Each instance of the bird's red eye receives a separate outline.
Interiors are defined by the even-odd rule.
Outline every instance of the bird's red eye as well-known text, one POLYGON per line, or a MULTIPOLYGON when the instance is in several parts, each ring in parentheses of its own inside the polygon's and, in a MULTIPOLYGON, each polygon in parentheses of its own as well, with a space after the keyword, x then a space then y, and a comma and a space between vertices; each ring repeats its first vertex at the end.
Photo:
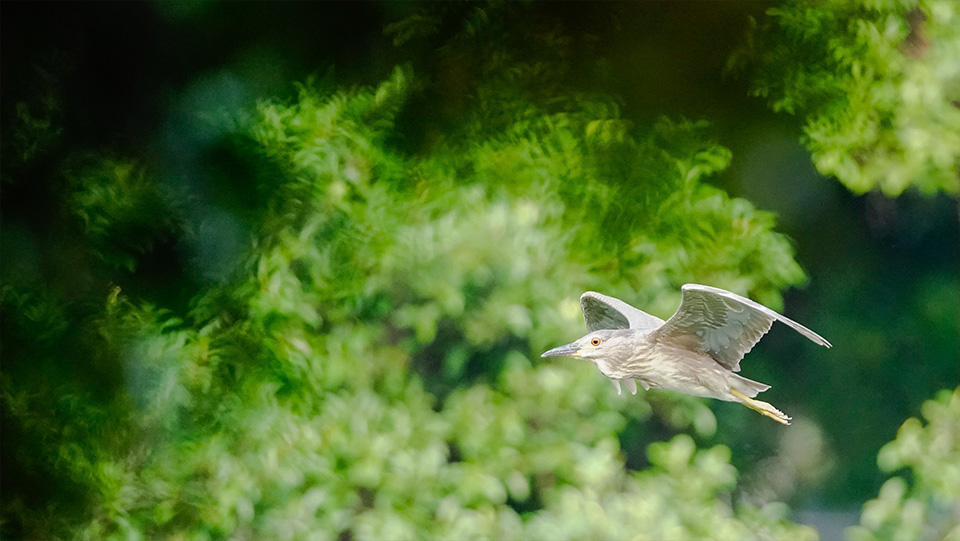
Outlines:
POLYGON ((592 346, 599 346, 601 343, 601 339, 598 337, 593 337, 590 342, 592 346))

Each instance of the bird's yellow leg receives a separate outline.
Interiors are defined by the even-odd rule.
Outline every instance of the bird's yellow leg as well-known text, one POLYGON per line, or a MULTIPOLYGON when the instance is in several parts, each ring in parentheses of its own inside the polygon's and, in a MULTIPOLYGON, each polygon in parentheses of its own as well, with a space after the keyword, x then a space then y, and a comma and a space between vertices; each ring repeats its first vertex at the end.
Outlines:
POLYGON ((736 389, 730 388, 731 394, 738 399, 745 406, 756 411, 761 414, 785 425, 789 425, 791 418, 767 402, 759 401, 748 397, 736 389))

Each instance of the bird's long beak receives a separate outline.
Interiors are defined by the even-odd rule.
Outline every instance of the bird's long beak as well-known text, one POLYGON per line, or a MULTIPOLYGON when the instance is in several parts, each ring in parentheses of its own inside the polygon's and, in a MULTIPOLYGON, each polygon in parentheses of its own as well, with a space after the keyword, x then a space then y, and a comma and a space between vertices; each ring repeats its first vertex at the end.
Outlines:
POLYGON ((547 351, 542 354, 541 357, 559 357, 563 356, 572 357, 580 357, 579 348, 573 343, 561 346, 560 346, 547 351))

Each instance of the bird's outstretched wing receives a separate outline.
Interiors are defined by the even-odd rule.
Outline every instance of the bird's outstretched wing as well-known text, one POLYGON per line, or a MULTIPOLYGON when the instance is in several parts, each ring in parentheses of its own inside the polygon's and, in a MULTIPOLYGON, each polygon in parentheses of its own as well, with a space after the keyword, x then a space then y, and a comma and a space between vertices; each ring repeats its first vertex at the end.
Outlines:
POLYGON ((698 284, 687 284, 682 287, 682 301, 677 311, 656 333, 656 340, 672 344, 709 355, 723 366, 735 372, 740 371, 739 362, 769 330, 774 321, 779 320, 820 346, 832 347, 828 341, 804 326, 760 304, 728 291, 698 284))
POLYGON ((580 302, 586 325, 589 332, 605 329, 655 329, 665 322, 661 319, 646 313, 618 299, 594 292, 587 291, 581 296, 580 302))

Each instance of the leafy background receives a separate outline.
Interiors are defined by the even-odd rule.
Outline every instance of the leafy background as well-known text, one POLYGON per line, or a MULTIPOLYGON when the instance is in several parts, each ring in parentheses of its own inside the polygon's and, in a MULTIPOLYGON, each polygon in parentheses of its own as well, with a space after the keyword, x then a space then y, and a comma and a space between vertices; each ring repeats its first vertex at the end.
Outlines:
POLYGON ((955 538, 960 421, 960 230, 957 217, 960 93, 958 9, 951 1, 796 3, 461 3, 257 4, 189 3, 4 5, 2 61, 2 376, 2 533, 9 538, 447 538, 834 539, 874 539, 955 538), (749 355, 744 374, 774 386, 764 397, 796 418, 785 430, 740 406, 657 391, 619 398, 586 362, 539 359, 539 352, 580 335, 579 292, 599 289, 667 318, 679 300, 679 285, 693 281, 728 288, 775 307, 823 334, 836 345, 825 351, 777 328, 749 355))

